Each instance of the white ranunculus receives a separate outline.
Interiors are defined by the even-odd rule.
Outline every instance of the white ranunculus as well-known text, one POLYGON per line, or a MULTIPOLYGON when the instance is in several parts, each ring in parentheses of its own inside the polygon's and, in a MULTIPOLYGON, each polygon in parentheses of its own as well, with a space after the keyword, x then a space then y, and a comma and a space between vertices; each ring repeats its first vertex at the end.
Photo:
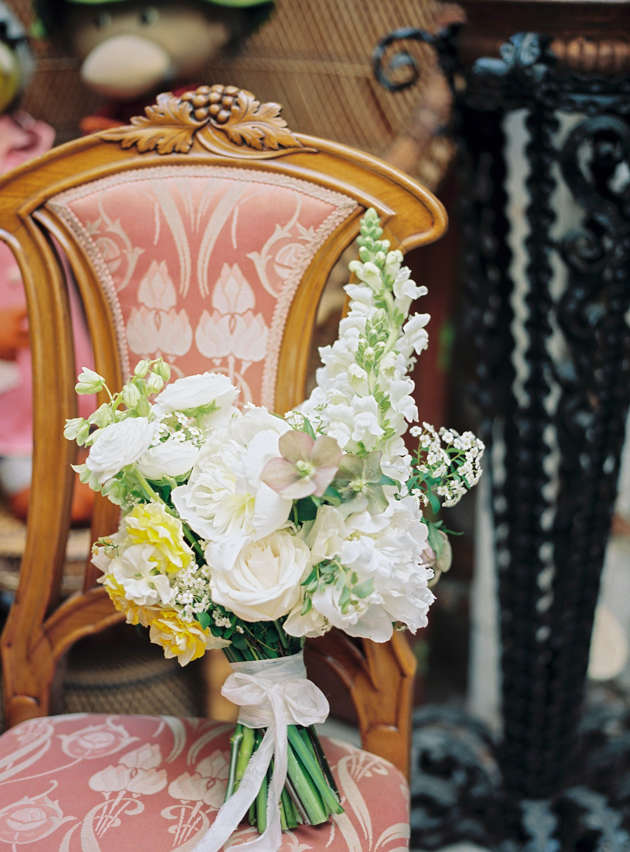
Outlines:
POLYGON ((174 595, 174 591, 171 587, 167 575, 152 572, 157 564, 150 558, 154 556, 155 548, 150 544, 138 544, 129 547, 111 561, 108 567, 108 572, 123 588, 127 599, 141 606, 147 606, 170 603, 174 595))
POLYGON ((138 461, 138 468, 144 476, 153 481, 158 481, 165 477, 180 477, 192 469, 199 454, 199 448, 190 441, 182 441, 171 438, 148 449, 138 461))
POLYGON ((157 426, 156 421, 150 422, 145 416, 136 418, 129 418, 107 426, 100 432, 90 450, 86 463, 89 470, 94 474, 101 485, 108 481, 125 467, 136 462, 146 452, 153 440, 157 426))
POLYGON ((213 403, 220 410, 230 407, 236 398, 238 391, 232 384, 226 375, 217 373, 207 372, 203 374, 184 377, 168 385, 155 399, 154 407, 156 414, 161 415, 178 411, 188 411, 209 406, 213 403))
POLYGON ((240 550, 249 544, 279 529, 287 522, 293 502, 279 495, 260 480, 262 470, 269 459, 280 456, 278 446, 279 436, 291 428, 286 422, 269 414, 265 409, 251 408, 241 417, 231 421, 228 427, 215 433, 204 443, 188 483, 172 490, 172 500, 182 519, 187 522, 196 533, 210 543, 206 548, 206 560, 214 569, 230 570, 240 550))
POLYGON ((239 618, 250 622, 275 620, 287 614, 294 608, 301 598, 301 583, 310 566, 310 551, 304 543, 287 532, 278 531, 249 545, 241 550, 231 570, 227 571, 216 570, 210 562, 212 601, 234 612, 239 618))

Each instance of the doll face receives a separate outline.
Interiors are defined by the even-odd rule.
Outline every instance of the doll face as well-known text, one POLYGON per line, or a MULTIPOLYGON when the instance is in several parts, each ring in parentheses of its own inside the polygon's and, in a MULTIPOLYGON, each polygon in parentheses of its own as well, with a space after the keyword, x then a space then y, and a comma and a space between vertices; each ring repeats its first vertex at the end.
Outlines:
POLYGON ((82 62, 81 74, 85 83, 95 91, 109 98, 124 100, 139 98, 162 84, 170 85, 176 80, 193 80, 203 67, 228 41, 231 35, 230 12, 207 3, 194 0, 150 0, 139 2, 117 2, 95 5, 69 4, 66 28, 71 50, 82 62))

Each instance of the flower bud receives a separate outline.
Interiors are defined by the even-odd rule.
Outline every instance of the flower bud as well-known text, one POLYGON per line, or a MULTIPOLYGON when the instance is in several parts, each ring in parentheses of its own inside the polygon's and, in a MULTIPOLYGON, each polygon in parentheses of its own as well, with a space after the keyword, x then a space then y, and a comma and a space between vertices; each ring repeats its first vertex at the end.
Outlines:
POLYGON ((161 359, 153 366, 153 373, 159 375, 163 380, 165 384, 170 380, 171 372, 170 366, 161 359))
POLYGON ((104 403, 90 416, 89 421, 95 423, 99 428, 103 428, 114 421, 114 416, 108 403, 104 403))
POLYGON ((122 391, 122 399, 127 408, 135 408, 139 403, 141 399, 141 393, 135 384, 130 383, 125 385, 122 391))
POLYGON ((138 378, 144 378, 148 372, 150 368, 150 361, 145 359, 138 362, 134 370, 134 375, 138 378))
POLYGON ((113 503, 120 506, 125 505, 127 498, 127 488, 124 482, 117 479, 110 479, 102 488, 102 493, 113 503))
POLYGON ((64 437, 69 440, 75 440, 85 422, 83 418, 78 417, 66 420, 66 423, 64 429, 64 437))
POLYGON ((84 367, 78 378, 78 382, 75 389, 78 394, 93 394, 102 390, 105 384, 105 379, 93 370, 84 367))
POLYGON ((147 377, 146 382, 146 390, 148 394, 152 394, 159 393, 163 389, 164 385, 164 380, 158 373, 154 372, 147 377))

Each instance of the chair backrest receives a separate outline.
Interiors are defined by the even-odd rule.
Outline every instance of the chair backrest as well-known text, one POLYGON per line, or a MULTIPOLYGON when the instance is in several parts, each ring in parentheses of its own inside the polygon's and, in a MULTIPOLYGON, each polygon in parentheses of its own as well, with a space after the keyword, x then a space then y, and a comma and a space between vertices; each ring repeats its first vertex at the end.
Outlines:
MULTIPOLYGON (((120 620, 87 564, 83 591, 58 604, 60 581, 68 532, 74 447, 63 438, 63 422, 76 414, 74 359, 67 287, 55 246, 60 245, 69 262, 82 297, 98 372, 118 388, 139 357, 163 354, 177 376, 210 369, 226 372, 241 388, 241 397, 282 413, 303 400, 310 342, 320 296, 333 264, 358 233, 359 219, 367 207, 374 206, 384 221, 385 236, 404 250, 435 240, 446 229, 443 209, 433 196, 409 178, 376 159, 349 148, 288 131, 276 104, 259 104, 250 93, 231 88, 204 87, 178 98, 166 93, 132 125, 67 143, 0 179, 0 236, 13 250, 23 277, 30 321, 34 393, 34 468, 27 538, 18 591, 1 640, 7 723, 47 714, 56 663, 76 640, 120 620)), ((399 635, 386 646, 359 645, 339 636, 325 638, 313 651, 333 666, 352 692, 367 747, 406 767, 413 658, 399 635)), ((93 538, 110 533, 118 523, 116 506, 98 499, 92 527, 93 538)))

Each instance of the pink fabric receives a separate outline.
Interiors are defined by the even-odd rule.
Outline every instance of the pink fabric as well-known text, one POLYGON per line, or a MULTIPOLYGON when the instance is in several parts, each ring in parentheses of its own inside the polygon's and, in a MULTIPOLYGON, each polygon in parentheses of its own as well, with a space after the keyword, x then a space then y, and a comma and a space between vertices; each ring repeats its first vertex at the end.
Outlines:
MULTIPOLYGON (((27 456, 32 453, 33 429, 31 354, 29 350, 19 350, 15 362, 9 362, 11 381, 7 383, 7 389, 0 388, 0 456, 27 456), (11 364, 15 365, 15 379, 11 374, 11 364)), ((54 137, 54 129, 44 123, 36 121, 25 113, 18 113, 16 117, 5 115, 0 117, 0 174, 46 151, 51 147, 54 137)), ((25 296, 19 269, 12 252, 5 243, 0 243, 0 310, 25 305, 25 296)), ((70 293, 73 327, 75 331, 75 352, 78 366, 93 366, 91 348, 77 294, 71 286, 70 293)), ((79 409, 82 415, 87 416, 95 409, 94 397, 80 397, 79 409)))
POLYGON ((241 390, 240 401, 273 406, 277 361, 287 313, 300 280, 322 242, 357 207, 352 199, 293 178, 254 170, 214 166, 161 166, 136 169, 64 193, 48 202, 50 207, 65 220, 91 261, 107 292, 117 324, 122 360, 127 371, 142 357, 162 356, 173 366, 176 377, 210 369, 226 373, 241 390))
MULTIPOLYGON (((179 719, 172 717, 116 716, 78 714, 30 720, 15 727, 0 737, 0 843, 40 852, 185 852, 191 849, 213 821, 223 800, 228 769, 230 735, 234 725, 198 719, 179 719)), ((338 852, 403 852, 408 849, 408 788, 402 775, 389 762, 344 743, 322 740, 341 792, 345 812, 323 826, 296 829, 285 833, 281 852, 307 852, 311 850, 338 852)), ((245 823, 226 845, 236 848, 256 832, 245 823)))

